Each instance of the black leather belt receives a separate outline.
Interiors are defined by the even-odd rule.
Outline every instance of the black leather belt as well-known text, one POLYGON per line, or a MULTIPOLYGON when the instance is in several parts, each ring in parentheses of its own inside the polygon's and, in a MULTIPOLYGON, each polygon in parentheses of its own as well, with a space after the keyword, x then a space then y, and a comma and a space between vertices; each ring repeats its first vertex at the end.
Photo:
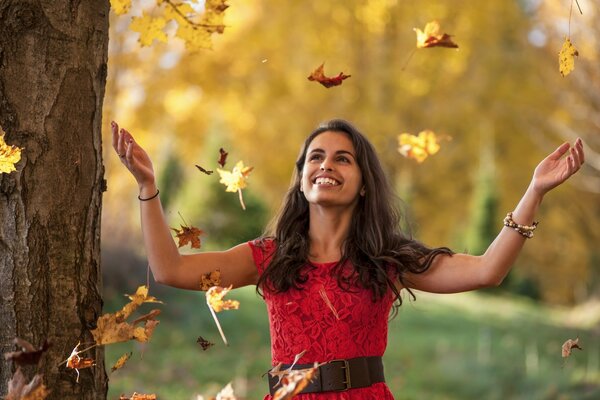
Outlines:
MULTIPOLYGON (((317 373, 313 380, 299 393, 310 393, 334 391, 342 391, 354 388, 361 388, 370 386, 375 383, 380 382, 385 382, 382 358, 378 356, 362 357, 348 359, 343 359, 333 360, 318 367, 317 373)), ((268 374, 269 380, 269 388, 272 396, 281 385, 277 385, 279 377, 268 374)), ((315 364, 295 364, 292 369, 295 370, 313 368, 315 364)), ((289 369, 290 364, 281 366, 280 370, 289 369)))

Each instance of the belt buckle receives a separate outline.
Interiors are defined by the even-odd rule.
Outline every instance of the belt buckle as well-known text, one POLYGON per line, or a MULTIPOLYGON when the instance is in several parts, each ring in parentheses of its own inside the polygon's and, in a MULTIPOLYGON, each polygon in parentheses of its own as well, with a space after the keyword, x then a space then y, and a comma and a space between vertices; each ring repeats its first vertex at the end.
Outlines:
POLYGON ((336 390, 334 391, 345 391, 352 388, 351 377, 349 367, 349 362, 345 359, 337 359, 330 361, 329 364, 337 362, 339 362, 343 363, 342 369, 344 370, 344 374, 345 380, 341 382, 346 386, 344 388, 336 390))

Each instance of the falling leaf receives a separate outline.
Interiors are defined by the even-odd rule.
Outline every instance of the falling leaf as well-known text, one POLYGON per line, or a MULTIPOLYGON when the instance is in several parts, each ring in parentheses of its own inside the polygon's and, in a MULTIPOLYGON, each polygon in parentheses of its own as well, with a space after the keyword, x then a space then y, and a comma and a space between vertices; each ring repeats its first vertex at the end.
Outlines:
POLYGON ((438 21, 432 21, 427 23, 423 31, 417 28, 413 28, 417 35, 417 48, 443 47, 452 48, 458 48, 458 45, 451 40, 451 36, 445 33, 440 34, 440 27, 438 21))
POLYGON ((254 168, 249 166, 245 167, 243 161, 239 161, 235 166, 231 172, 217 168, 217 172, 218 172, 221 178, 219 183, 226 185, 226 192, 238 192, 241 206, 245 210, 246 208, 243 200, 242 191, 247 185, 247 179, 250 173, 254 168))
POLYGON ((133 17, 130 26, 130 30, 140 33, 140 36, 138 40, 142 46, 150 46, 155 39, 162 42, 167 42, 167 36, 163 29, 168 21, 164 18, 160 17, 153 17, 144 11, 142 17, 133 17))
POLYGON ((227 288, 216 286, 209 289, 206 293, 206 298, 207 304, 211 313, 216 324, 220 334, 225 344, 228 345, 227 341, 216 315, 216 313, 225 310, 239 309, 239 301, 233 300, 228 300, 224 301, 223 298, 232 288, 232 285, 227 288))
POLYGON ((140 342, 148 342, 150 339, 154 330, 159 323, 159 321, 150 318, 146 319, 144 327, 135 327, 134 324, 130 324, 125 321, 142 303, 163 303, 154 297, 148 295, 148 288, 145 286, 140 286, 134 295, 128 295, 131 301, 120 310, 112 314, 105 314, 98 318, 96 329, 91 331, 97 345, 116 343, 131 340, 136 340, 140 342))
POLYGON ((281 379, 279 383, 282 386, 274 393, 272 400, 289 400, 302 391, 315 377, 318 369, 318 365, 316 362, 312 368, 296 370, 292 370, 286 373, 281 379))
POLYGON ((283 377, 284 376, 289 373, 293 370, 293 368, 300 359, 306 352, 308 350, 303 350, 303 351, 295 355, 295 357, 291 365, 286 369, 285 370, 281 370, 282 363, 279 364, 268 371, 269 375, 274 376, 278 376, 279 380, 276 385, 279 385, 280 382, 283 377))
POLYGON ((328 297, 324 287, 322 286, 319 292, 322 298, 328 307, 332 312, 338 321, 340 319, 339 315, 328 297))
POLYGON ((220 156, 218 160, 218 164, 223 168, 224 168, 228 154, 223 148, 220 148, 219 150, 220 156))
POLYGON ((111 5, 111 9, 118 15, 126 14, 130 10, 131 4, 131 0, 112 0, 110 1, 111 5))
POLYGON ((190 242, 191 248, 201 249, 201 241, 200 236, 205 232, 193 226, 189 227, 181 224, 181 229, 171 228, 172 230, 176 232, 176 236, 178 239, 178 247, 181 248, 190 242))
POLYGON ((559 71, 563 77, 568 75, 572 71, 574 70, 574 57, 579 55, 578 50, 574 47, 569 38, 565 37, 565 40, 559 53, 559 71))
POLYGON ((42 354, 51 346, 49 342, 45 340, 41 348, 36 349, 27 341, 23 339, 19 338, 15 338, 12 342, 21 348, 21 351, 9 352, 5 353, 4 356, 6 360, 11 360, 18 365, 33 365, 38 364, 42 354))
POLYGON ((440 148, 439 141, 442 139, 449 139, 449 137, 438 137, 432 130, 423 130, 418 135, 414 135, 407 133, 403 133, 398 136, 398 144, 399 142, 398 152, 404 156, 415 160, 419 163, 421 163, 429 156, 436 154, 440 148))
POLYGON ((131 397, 128 397, 124 395, 119 396, 119 400, 155 400, 157 399, 156 394, 143 394, 135 392, 134 392, 131 397))
POLYGON ((44 400, 50 392, 43 383, 43 379, 42 374, 36 374, 28 384, 19 366, 8 383, 8 392, 4 400, 44 400))
POLYGON ((206 170, 206 169, 196 164, 194 165, 202 172, 207 175, 211 175, 214 171, 210 170, 206 170))
POLYGON ((67 368, 75 369, 77 373, 77 377, 76 382, 78 382, 80 374, 79 371, 81 369, 89 368, 96 365, 94 359, 81 357, 80 358, 79 354, 87 350, 77 351, 80 344, 79 342, 72 351, 66 363, 67 368))
POLYGON ((199 336, 197 340, 197 342, 201 347, 203 351, 205 351, 209 348, 215 345, 211 342, 205 339, 201 336, 199 336))
POLYGON ((208 291, 212 287, 221 285, 221 274, 219 269, 218 269, 202 275, 200 283, 200 291, 208 291))
POLYGON ((570 356, 571 352, 572 349, 576 349, 583 350, 578 344, 579 340, 579 338, 575 338, 577 339, 569 339, 565 342, 563 343, 562 348, 562 357, 565 358, 570 356))
POLYGON ((338 76, 332 77, 326 77, 324 74, 324 63, 323 63, 309 75, 308 80, 312 81, 316 81, 322 84, 324 87, 329 88, 333 86, 337 86, 342 84, 343 80, 344 80, 352 76, 350 75, 345 75, 341 71, 338 76))
POLYGON ((0 173, 8 173, 16 171, 15 164, 20 161, 22 148, 6 144, 4 137, 5 133, 0 126, 0 173))
POLYGON ((237 400, 237 398, 234 394, 233 389, 231 385, 231 383, 229 383, 216 395, 215 400, 237 400))
POLYGON ((111 368, 111 372, 113 372, 121 368, 125 365, 132 355, 132 352, 130 352, 122 355, 111 368))

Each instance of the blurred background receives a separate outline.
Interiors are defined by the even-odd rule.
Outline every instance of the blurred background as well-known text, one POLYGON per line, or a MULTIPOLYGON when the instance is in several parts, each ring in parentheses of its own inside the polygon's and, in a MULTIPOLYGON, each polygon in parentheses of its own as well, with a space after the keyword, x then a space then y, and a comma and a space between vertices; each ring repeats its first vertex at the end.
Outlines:
MULTIPOLYGON (((112 151, 109 124, 112 119, 129 130, 152 157, 165 212, 172 228, 186 223, 204 230, 202 250, 223 249, 259 236, 281 203, 303 140, 322 120, 344 117, 357 125, 373 142, 405 207, 414 237, 432 246, 451 246, 455 251, 481 254, 499 231, 504 214, 513 209, 525 190, 537 163, 564 141, 584 138, 587 162, 579 174, 547 196, 537 217, 541 224, 501 288, 468 294, 435 296, 418 293, 416 302, 404 301, 398 316, 391 321, 386 364, 388 382, 395 396, 404 400, 437 399, 600 399, 600 24, 600 2, 593 0, 579 0, 583 15, 567 0, 489 0, 484 2, 373 0, 288 1, 248 0, 231 2, 226 12, 224 34, 213 36, 213 50, 189 52, 178 38, 143 48, 137 42, 139 35, 129 29, 130 16, 153 11, 154 2, 144 1, 125 16, 111 15, 108 83, 104 106, 104 157, 108 190, 104 195, 102 240, 105 310, 110 313, 123 306, 129 293, 148 279, 139 223, 137 185, 112 151), (205 176, 194 165, 216 170, 220 147, 229 152, 227 170, 240 160, 254 168, 243 196, 248 210, 242 211, 236 193, 226 193, 216 174, 205 176), (452 138, 441 142, 441 150, 420 164, 397 153, 399 133, 415 133, 427 129, 452 138), (439 20, 443 32, 450 33, 460 49, 415 49, 415 29, 433 20, 439 20), (579 53, 572 73, 564 78, 558 72, 558 53, 568 32, 579 53), (306 77, 324 61, 326 75, 351 74, 341 86, 326 89, 306 77), (564 361, 561 357, 561 343, 578 336, 583 348, 564 361)), ((146 347, 130 343, 107 347, 107 368, 126 350, 136 353, 125 368, 110 374, 110 399, 132 392, 156 393, 160 399, 196 400, 198 394, 212 396, 229 381, 242 399, 260 399, 267 392, 263 374, 270 366, 268 322, 263 302, 251 288, 238 289, 229 296, 242 302, 240 309, 219 314, 231 346, 223 346, 202 294, 161 287, 151 281, 151 293, 165 301, 156 334, 146 347), (217 344, 204 352, 196 342, 199 335, 217 344)))

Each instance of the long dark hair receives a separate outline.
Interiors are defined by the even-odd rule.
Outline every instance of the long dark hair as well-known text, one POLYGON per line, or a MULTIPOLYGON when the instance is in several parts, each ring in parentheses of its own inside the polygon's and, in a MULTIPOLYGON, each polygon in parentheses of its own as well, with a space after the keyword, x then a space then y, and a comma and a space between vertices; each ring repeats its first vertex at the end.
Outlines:
POLYGON ((265 289, 276 292, 284 292, 291 288, 301 289, 308 278, 307 272, 312 268, 309 259, 310 242, 308 237, 309 223, 309 204, 300 189, 302 174, 308 148, 313 139, 320 134, 327 131, 346 133, 353 143, 365 190, 365 196, 361 196, 354 211, 349 232, 342 249, 342 257, 336 267, 339 286, 349 291, 357 283, 370 290, 374 301, 382 298, 390 288, 401 305, 402 300, 394 282, 395 277, 406 287, 414 299, 414 294, 406 284, 405 272, 421 273, 429 269, 434 258, 441 254, 452 255, 452 251, 446 247, 430 248, 404 234, 401 229, 401 214, 397 205, 398 201, 382 168, 373 146, 353 125, 344 120, 334 119, 322 124, 307 137, 297 160, 291 184, 278 215, 273 220, 262 238, 275 240, 275 249, 270 262, 258 280, 257 290, 260 295, 265 289), (341 273, 346 261, 350 261, 355 271, 351 276, 341 273))

